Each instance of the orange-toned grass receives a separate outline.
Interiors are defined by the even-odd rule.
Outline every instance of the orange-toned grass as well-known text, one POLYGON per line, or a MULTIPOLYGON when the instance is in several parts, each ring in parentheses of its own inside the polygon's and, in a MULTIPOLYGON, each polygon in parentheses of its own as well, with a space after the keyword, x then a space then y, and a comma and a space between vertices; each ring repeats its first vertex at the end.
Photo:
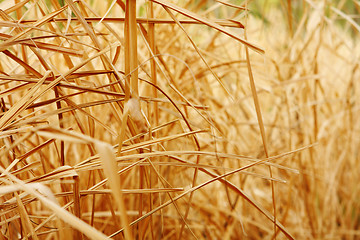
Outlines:
POLYGON ((111 2, 65 0, 62 7, 58 1, 15 1, 5 0, 0 3, 0 51, 0 149, 1 239, 31 238, 36 239, 207 239, 358 239, 360 225, 359 186, 359 127, 359 88, 356 80, 360 77, 359 65, 358 22, 340 5, 304 1, 304 10, 299 17, 291 11, 296 3, 282 3, 285 14, 269 3, 269 9, 256 9, 246 1, 240 4, 230 1, 152 1, 119 0, 111 2), (338 25, 338 17, 346 22, 338 25), (356 34, 350 35, 348 29, 353 29, 356 34), (261 20, 254 16, 262 12, 261 20))

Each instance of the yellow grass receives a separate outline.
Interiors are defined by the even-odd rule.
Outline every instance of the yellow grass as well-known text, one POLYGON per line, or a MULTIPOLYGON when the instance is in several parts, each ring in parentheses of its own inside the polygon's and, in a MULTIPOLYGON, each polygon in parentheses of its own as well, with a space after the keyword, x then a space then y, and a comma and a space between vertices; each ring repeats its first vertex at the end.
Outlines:
POLYGON ((360 188, 359 143, 359 89, 357 81, 360 77, 359 14, 360 5, 353 1, 354 12, 348 13, 347 2, 329 3, 306 1, 301 4, 289 1, 275 2, 200 1, 129 0, 103 1, 79 1, 31 0, 19 1, 5 0, 0 2, 0 184, 0 239, 316 239, 358 239, 360 235, 360 188))

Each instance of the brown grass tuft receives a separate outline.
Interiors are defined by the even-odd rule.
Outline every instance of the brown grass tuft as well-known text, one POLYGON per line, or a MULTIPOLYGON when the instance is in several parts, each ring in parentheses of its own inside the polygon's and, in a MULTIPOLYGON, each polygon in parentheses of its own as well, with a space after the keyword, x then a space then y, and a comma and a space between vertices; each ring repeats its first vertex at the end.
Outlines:
POLYGON ((174 1, 154 0, 140 1, 34 0, 16 1, 5 0, 0 2, 0 217, 0 239, 167 239, 356 239, 360 236, 359 173, 359 87, 356 80, 360 78, 359 63, 359 3, 353 2, 354 10, 349 14, 348 2, 329 3, 306 1, 301 4, 292 1, 270 2, 260 6, 232 1, 174 1))

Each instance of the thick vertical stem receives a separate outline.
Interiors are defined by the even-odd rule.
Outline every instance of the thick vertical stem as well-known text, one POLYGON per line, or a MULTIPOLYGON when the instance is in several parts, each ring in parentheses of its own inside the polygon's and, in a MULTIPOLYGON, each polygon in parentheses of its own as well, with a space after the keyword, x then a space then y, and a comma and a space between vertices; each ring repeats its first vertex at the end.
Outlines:
MULTIPOLYGON (((134 115, 135 112, 141 115, 141 109, 139 101, 138 84, 138 71, 137 42, 137 30, 136 7, 136 0, 126 0, 125 13, 125 19, 126 17, 124 33, 125 39, 125 73, 126 77, 125 90, 125 102, 126 106, 124 112, 125 116, 122 121, 126 121, 122 124, 124 127, 127 120, 127 111, 129 111, 129 115, 134 118, 133 119, 137 124, 137 121, 134 115), (135 101, 132 99, 135 98, 135 101)), ((140 194, 139 199, 139 217, 143 216, 142 215, 143 209, 143 196, 144 195, 140 194)), ((140 179, 139 183, 139 187, 143 188, 144 179, 143 176, 143 169, 144 168, 140 167, 139 172, 140 179)), ((142 233, 143 226, 142 222, 139 222, 138 227, 139 231, 138 232, 140 240, 143 238, 142 233)), ((129 127, 132 134, 135 135, 136 133, 129 123, 129 127)), ((121 144, 119 142, 119 154, 121 144)), ((125 127, 121 129, 124 133, 125 127)))
POLYGON ((129 23, 129 4, 128 2, 132 0, 128 0, 126 1, 125 12, 125 20, 124 31, 125 55, 125 78, 126 76, 125 83, 125 101, 128 101, 130 97, 130 45, 129 23))
POLYGON ((126 10, 125 15, 126 19, 125 26, 125 70, 126 77, 130 74, 130 78, 127 77, 127 81, 128 86, 126 88, 126 100, 130 99, 130 92, 136 96, 138 96, 138 72, 137 68, 138 64, 137 51, 137 33, 136 10, 136 0, 126 0, 126 10))
MULTIPOLYGON (((149 23, 148 25, 149 43, 152 53, 156 54, 155 35, 155 24, 153 23, 149 23)), ((151 66, 151 78, 153 85, 157 85, 156 63, 155 59, 151 58, 150 62, 151 66)), ((158 102, 154 101, 154 122, 155 126, 158 126, 159 122, 158 102)), ((153 2, 150 2, 149 5, 150 18, 154 18, 153 2)), ((158 93, 156 88, 153 88, 153 97, 156 98, 158 97, 158 93)), ((151 54, 150 52, 150 57, 152 57, 151 54)))

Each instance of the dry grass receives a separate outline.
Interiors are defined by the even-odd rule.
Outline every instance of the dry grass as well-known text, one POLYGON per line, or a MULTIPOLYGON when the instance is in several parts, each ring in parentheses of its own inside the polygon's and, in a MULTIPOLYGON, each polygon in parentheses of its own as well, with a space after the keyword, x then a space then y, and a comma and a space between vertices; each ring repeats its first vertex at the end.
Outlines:
MULTIPOLYGON (((253 7, 228 1, 166 1, 162 0, 140 1, 82 1, 65 0, 62 7, 56 0, 18 1, 3 0, 0 4, 0 48, 1 52, 0 71, 0 149, 1 239, 170 239, 359 239, 360 233, 359 143, 359 59, 359 27, 356 17, 347 13, 343 3, 304 2, 300 16, 291 11, 291 1, 284 2, 283 12, 272 6, 263 9, 261 21, 246 12, 253 7)), ((354 1, 355 12, 359 13, 360 5, 354 1)))

